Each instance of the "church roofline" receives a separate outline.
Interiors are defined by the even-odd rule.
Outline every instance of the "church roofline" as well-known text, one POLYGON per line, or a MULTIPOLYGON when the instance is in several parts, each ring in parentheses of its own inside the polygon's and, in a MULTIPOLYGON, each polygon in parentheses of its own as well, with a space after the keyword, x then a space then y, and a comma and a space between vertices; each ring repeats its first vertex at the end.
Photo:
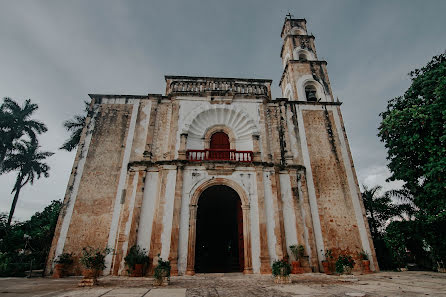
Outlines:
POLYGON ((110 98, 115 98, 134 99, 147 99, 150 97, 163 97, 163 95, 161 94, 155 94, 139 95, 119 94, 88 94, 88 95, 91 99, 110 98))
POLYGON ((224 77, 210 77, 190 76, 179 76, 165 75, 165 79, 166 81, 170 79, 171 80, 205 80, 222 81, 226 81, 230 80, 236 81, 234 80, 241 81, 251 82, 266 83, 272 83, 272 79, 266 79, 248 78, 244 78, 224 77))

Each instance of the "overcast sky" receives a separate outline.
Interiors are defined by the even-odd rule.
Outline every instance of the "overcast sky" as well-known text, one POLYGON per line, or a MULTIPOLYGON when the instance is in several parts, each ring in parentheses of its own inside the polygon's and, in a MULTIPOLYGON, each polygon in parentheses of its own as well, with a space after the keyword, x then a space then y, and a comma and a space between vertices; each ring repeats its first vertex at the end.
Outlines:
MULTIPOLYGON (((44 150, 56 152, 48 161, 51 167, 50 178, 37 180, 33 186, 28 185, 22 190, 15 214, 15 219, 27 219, 36 211, 40 211, 52 200, 63 198, 75 155, 57 149, 68 136, 61 123, 82 110, 82 103, 89 93, 129 94, 165 93, 164 75, 185 75, 263 78, 273 79, 273 97, 281 97, 278 83, 282 72, 280 54, 282 42, 280 33, 285 15, 289 10, 297 18, 306 18, 309 32, 315 34, 318 57, 327 60, 329 75, 334 94, 343 102, 342 111, 359 180, 366 185, 384 184, 389 174, 386 168, 386 151, 376 135, 380 112, 384 110, 387 100, 403 93, 410 84, 408 72, 427 63, 433 55, 442 53, 446 48, 446 1, 327 1, 208 1, 58 1, 0 1, 0 98, 9 97, 21 102, 30 97, 40 107, 35 117, 45 122, 50 130, 39 138, 44 150)), ((8 212, 12 198, 10 194, 15 178, 13 174, 0 176, 0 211, 8 212)), ((398 183, 387 184, 386 188, 398 187, 398 183)))

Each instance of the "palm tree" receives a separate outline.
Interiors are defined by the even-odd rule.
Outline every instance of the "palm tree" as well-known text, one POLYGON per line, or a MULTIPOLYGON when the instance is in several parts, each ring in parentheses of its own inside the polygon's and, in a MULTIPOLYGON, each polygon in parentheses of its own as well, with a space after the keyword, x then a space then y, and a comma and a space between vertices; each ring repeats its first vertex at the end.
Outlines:
POLYGON ((404 189, 398 190, 389 190, 380 195, 382 188, 381 186, 375 186, 369 189, 366 185, 362 185, 363 188, 362 197, 373 239, 379 236, 381 231, 385 226, 389 219, 398 217, 404 220, 412 218, 416 210, 408 194, 404 189), (394 203, 393 198, 403 203, 394 203))
POLYGON ((9 98, 4 98, 1 106, 0 107, 0 174, 2 171, 3 164, 7 155, 14 150, 14 145, 22 136, 26 135, 32 142, 36 142, 36 134, 40 134, 47 131, 46 125, 39 121, 31 119, 31 117, 38 108, 38 104, 32 104, 30 99, 26 99, 22 107, 13 100, 9 98))
POLYGON ((80 141, 81 134, 86 121, 87 116, 89 115, 90 109, 90 104, 86 101, 84 101, 85 106, 84 107, 84 115, 76 115, 70 120, 65 121, 63 124, 67 131, 71 133, 70 137, 64 143, 60 148, 61 150, 71 151, 77 147, 80 141))
POLYGON ((395 210, 390 196, 387 192, 380 196, 379 194, 383 188, 380 186, 375 186, 369 189, 366 185, 362 185, 363 188, 362 197, 364 205, 368 219, 373 239, 380 235, 380 229, 382 229, 387 220, 391 218, 395 214, 395 210))
POLYGON ((11 224, 12 219, 19 196, 20 191, 22 187, 29 183, 33 184, 35 179, 39 179, 43 174, 44 178, 49 176, 48 172, 50 168, 47 164, 42 161, 54 154, 50 152, 42 152, 38 150, 39 146, 37 142, 29 141, 22 141, 14 144, 14 153, 10 154, 4 161, 3 166, 3 171, 6 172, 16 171, 18 172, 15 184, 13 189, 11 192, 14 196, 8 219, 8 225, 11 224))

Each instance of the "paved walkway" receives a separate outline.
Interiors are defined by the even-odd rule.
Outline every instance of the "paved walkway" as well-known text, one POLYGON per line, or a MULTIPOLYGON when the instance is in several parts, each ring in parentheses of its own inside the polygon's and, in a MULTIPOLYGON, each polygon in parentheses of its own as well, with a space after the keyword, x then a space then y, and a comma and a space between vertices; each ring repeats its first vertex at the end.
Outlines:
POLYGON ((30 279, 22 278, 0 278, 0 296, 14 297, 23 296, 46 297, 109 297, 113 296, 132 297, 215 297, 256 297, 327 296, 368 296, 372 297, 393 296, 446 296, 446 274, 427 272, 383 272, 369 275, 360 275, 345 279, 338 276, 327 276, 323 274, 314 274, 292 275, 293 283, 288 285, 275 285, 271 276, 260 275, 224 274, 208 274, 204 275, 172 277, 169 287, 154 287, 152 278, 106 277, 101 278, 99 286, 91 288, 80 288, 76 286, 81 278, 73 277, 63 279, 37 278, 30 279))

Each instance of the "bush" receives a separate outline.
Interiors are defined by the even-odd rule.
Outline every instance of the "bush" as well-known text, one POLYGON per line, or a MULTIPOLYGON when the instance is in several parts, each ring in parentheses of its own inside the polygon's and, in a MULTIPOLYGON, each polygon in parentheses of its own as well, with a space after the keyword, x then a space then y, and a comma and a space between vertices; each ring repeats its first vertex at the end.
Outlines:
POLYGON ((107 248, 103 249, 94 248, 90 247, 84 247, 80 259, 81 264, 87 269, 94 269, 100 271, 102 271, 105 267, 105 259, 106 255, 110 253, 111 249, 107 248))
POLYGON ((336 261, 335 265, 336 271, 337 273, 342 274, 344 271, 344 267, 348 267, 353 268, 355 262, 352 257, 353 256, 347 255, 340 255, 336 261))
POLYGON ((124 257, 125 262, 130 269, 134 269, 136 264, 145 264, 149 262, 149 258, 145 249, 141 249, 138 245, 135 245, 130 248, 129 252, 125 258, 124 257))
POLYGON ((305 253, 305 249, 303 245, 291 245, 289 247, 296 261, 297 261, 302 258, 303 258, 305 253))
POLYGON ((160 258, 158 254, 158 265, 155 267, 154 272, 154 277, 159 280, 163 278, 164 277, 170 277, 170 272, 171 268, 170 261, 163 261, 161 257, 160 258))
POLYGON ((272 267, 272 272, 273 276, 288 276, 291 272, 291 268, 290 264, 286 261, 282 259, 283 260, 277 260, 273 262, 272 267))
POLYGON ((366 251, 362 250, 358 253, 359 258, 362 260, 369 260, 369 255, 366 251))
POLYGON ((73 261, 72 253, 62 253, 62 254, 58 256, 56 260, 54 262, 57 264, 63 264, 70 265, 74 262, 73 261))

